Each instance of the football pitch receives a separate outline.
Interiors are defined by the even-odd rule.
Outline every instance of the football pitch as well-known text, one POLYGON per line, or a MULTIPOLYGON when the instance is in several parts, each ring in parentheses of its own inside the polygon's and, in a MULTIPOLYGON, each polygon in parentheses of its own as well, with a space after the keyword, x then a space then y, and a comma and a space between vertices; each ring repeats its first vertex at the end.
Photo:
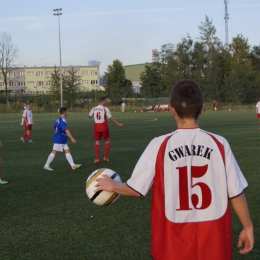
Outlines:
MULTIPOLYGON (((72 171, 63 153, 58 153, 51 165, 54 171, 44 171, 43 167, 52 148, 53 125, 59 114, 38 114, 34 111, 34 119, 35 123, 32 133, 33 143, 21 143, 20 138, 24 132, 20 114, 0 115, 0 138, 3 144, 1 153, 3 173, 3 179, 8 180, 10 184, 0 186, 0 260, 22 260, 29 259, 38 260, 53 259, 72 260, 77 259, 132 260, 143 260, 150 259, 150 213, 151 191, 143 200, 136 198, 121 197, 116 203, 106 207, 95 206, 88 198, 85 192, 85 182, 90 173, 99 168, 111 168, 119 174, 124 182, 129 178, 139 157, 151 139, 157 136, 171 132, 176 129, 176 124, 171 114, 166 112, 154 113, 112 113, 114 118, 125 126, 121 129, 110 122, 111 146, 109 156, 110 163, 101 162, 98 166, 94 162, 93 119, 89 119, 87 113, 69 113, 67 119, 69 129, 76 140, 77 144, 68 143, 75 163, 81 163, 83 167, 72 171)), ((199 125, 202 129, 224 136, 230 144, 237 161, 249 184, 249 188, 245 191, 255 231, 255 247, 249 255, 240 256, 236 247, 237 238, 241 230, 241 225, 235 214, 232 212, 233 230, 233 259, 260 259, 260 198, 259 194, 260 186, 260 132, 254 108, 253 110, 222 111, 205 111, 201 117, 199 125)), ((103 156, 104 143, 101 143, 101 156, 103 156)), ((214 247, 211 252, 214 256, 214 247)))

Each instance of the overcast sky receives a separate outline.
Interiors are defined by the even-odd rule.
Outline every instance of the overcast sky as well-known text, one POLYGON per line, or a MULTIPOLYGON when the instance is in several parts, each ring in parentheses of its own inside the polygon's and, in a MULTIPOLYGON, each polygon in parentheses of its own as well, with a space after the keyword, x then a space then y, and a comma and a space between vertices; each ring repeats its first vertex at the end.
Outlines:
MULTIPOLYGON (((106 71, 107 66, 117 59, 121 60, 124 65, 128 65, 151 62, 152 49, 161 49, 161 45, 169 43, 176 44, 189 33, 193 40, 199 36, 198 26, 205 20, 205 15, 209 16, 217 30, 217 35, 224 43, 225 39, 224 0, 159 0, 79 0, 75 1, 61 0, 7 0, 1 5, 0 32, 5 32, 11 35, 13 43, 19 50, 19 58, 16 62, 22 66, 48 66, 59 65, 58 17, 53 16, 53 9, 62 7, 62 14, 60 18, 62 65, 87 65, 89 60, 99 60, 101 64, 101 72, 106 71)), ((229 13, 229 41, 239 33, 247 38, 251 46, 260 44, 260 0, 230 0, 228 5, 229 13)))

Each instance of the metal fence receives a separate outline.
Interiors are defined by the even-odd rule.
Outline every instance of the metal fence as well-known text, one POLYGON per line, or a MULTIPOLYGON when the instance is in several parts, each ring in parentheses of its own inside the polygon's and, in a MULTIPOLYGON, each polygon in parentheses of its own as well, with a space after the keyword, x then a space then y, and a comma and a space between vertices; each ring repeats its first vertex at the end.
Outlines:
MULTIPOLYGON (((57 113, 60 106, 59 100, 53 98, 52 94, 24 94, 21 93, 17 94, 11 94, 7 97, 4 95, 0 96, 0 114, 11 113, 20 113, 23 111, 24 103, 30 103, 32 109, 34 113, 57 113)), ((151 98, 142 98, 137 95, 133 95, 133 97, 125 98, 119 98, 113 102, 108 98, 107 106, 109 107, 112 112, 121 112, 121 104, 123 100, 125 103, 125 112, 135 112, 148 111, 155 107, 157 111, 161 111, 160 107, 166 107, 170 102, 169 97, 151 98)), ((99 105, 99 96, 107 96, 105 92, 84 92, 82 93, 76 93, 75 101, 70 104, 64 101, 64 106, 69 108, 70 112, 74 112, 78 113, 83 112, 89 112, 93 106, 99 105)), ((244 104, 239 101, 235 103, 228 102, 224 102, 220 100, 216 100, 218 110, 241 109, 255 109, 255 106, 259 99, 254 97, 251 104, 244 104)), ((205 110, 213 110, 212 101, 214 100, 204 99, 205 110)))

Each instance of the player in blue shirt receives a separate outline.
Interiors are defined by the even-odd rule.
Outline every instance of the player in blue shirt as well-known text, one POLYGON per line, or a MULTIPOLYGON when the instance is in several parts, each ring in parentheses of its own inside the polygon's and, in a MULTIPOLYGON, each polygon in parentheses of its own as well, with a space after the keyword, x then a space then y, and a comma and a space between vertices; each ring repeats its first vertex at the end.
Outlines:
POLYGON ((59 109, 60 115, 60 116, 55 123, 53 127, 55 131, 55 133, 53 137, 53 149, 49 156, 45 165, 44 164, 44 169, 47 170, 51 171, 53 170, 50 166, 51 163, 55 157, 58 151, 59 152, 63 152, 63 149, 64 150, 66 158, 70 164, 73 170, 78 168, 82 165, 80 164, 75 164, 71 155, 70 152, 67 142, 67 138, 69 137, 71 139, 72 143, 76 143, 76 141, 73 137, 68 129, 66 120, 65 119, 67 116, 67 108, 63 107, 59 109))

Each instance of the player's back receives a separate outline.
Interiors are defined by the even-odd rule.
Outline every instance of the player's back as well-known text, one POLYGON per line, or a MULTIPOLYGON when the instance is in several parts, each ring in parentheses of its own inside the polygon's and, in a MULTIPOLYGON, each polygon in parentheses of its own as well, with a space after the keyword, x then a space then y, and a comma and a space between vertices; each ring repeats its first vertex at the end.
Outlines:
POLYGON ((106 131, 108 130, 107 117, 109 118, 113 117, 112 116, 109 109, 108 108, 103 106, 104 105, 99 105, 95 107, 90 111, 89 116, 94 117, 94 127, 95 131, 100 132, 106 131))

